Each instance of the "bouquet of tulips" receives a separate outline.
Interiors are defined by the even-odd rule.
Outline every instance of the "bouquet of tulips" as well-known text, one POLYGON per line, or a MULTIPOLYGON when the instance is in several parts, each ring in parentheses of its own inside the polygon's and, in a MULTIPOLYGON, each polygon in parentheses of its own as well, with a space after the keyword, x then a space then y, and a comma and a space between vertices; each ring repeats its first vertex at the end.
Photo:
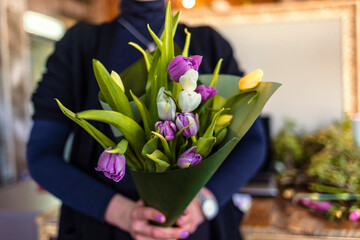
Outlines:
POLYGON ((125 163, 129 168, 141 198, 146 204, 158 209, 166 215, 165 227, 172 225, 199 191, 206 183, 257 118, 266 102, 281 84, 260 82, 263 71, 257 70, 247 75, 239 81, 240 77, 219 74, 222 60, 220 59, 212 75, 199 75, 198 69, 203 57, 197 55, 188 57, 188 53, 191 35, 187 30, 185 45, 182 51, 174 44, 173 37, 176 31, 180 12, 172 17, 170 4, 167 9, 163 34, 160 38, 147 26, 157 46, 156 50, 150 54, 135 43, 130 43, 142 53, 144 57, 120 74, 113 72, 109 73, 99 61, 93 60, 94 73, 100 89, 99 98, 104 110, 87 110, 75 114, 56 100, 64 114, 82 127, 106 149, 100 157, 96 170, 104 172, 105 176, 119 182, 125 174, 125 163), (117 142, 112 141, 86 120, 102 121, 111 125, 117 142), (126 89, 127 83, 137 81, 145 84, 138 93, 143 94, 140 98, 134 94, 133 89, 126 89), (191 185, 184 184, 191 181, 191 185), (132 101, 128 101, 131 95, 132 101))

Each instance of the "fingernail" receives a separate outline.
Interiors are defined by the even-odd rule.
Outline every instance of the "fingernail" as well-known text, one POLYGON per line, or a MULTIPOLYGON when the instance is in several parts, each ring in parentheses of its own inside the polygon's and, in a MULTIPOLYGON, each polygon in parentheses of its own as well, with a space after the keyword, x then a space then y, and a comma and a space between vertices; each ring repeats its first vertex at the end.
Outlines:
POLYGON ((158 222, 163 222, 164 221, 164 217, 161 215, 157 215, 156 218, 158 222))
POLYGON ((183 217, 180 217, 179 220, 180 223, 183 223, 184 219, 183 221, 183 217))
POLYGON ((187 238, 189 236, 189 232, 187 231, 182 231, 180 235, 181 238, 187 238))

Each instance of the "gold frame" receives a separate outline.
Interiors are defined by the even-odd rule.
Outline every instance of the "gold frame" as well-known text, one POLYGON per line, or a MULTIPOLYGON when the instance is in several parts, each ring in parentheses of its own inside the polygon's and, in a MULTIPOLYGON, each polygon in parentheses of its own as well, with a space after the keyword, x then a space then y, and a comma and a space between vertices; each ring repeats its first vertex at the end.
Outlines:
POLYGON ((216 11, 208 9, 190 10, 182 11, 182 18, 184 23, 190 25, 208 25, 216 27, 221 27, 221 25, 238 25, 263 24, 281 22, 316 21, 331 19, 339 19, 341 23, 342 79, 342 84, 343 108, 344 112, 351 114, 360 112, 360 106, 359 61, 358 44, 359 38, 358 34, 359 30, 359 2, 356 0, 332 1, 315 1, 297 2, 270 4, 261 4, 246 6, 233 7, 227 11, 216 11))

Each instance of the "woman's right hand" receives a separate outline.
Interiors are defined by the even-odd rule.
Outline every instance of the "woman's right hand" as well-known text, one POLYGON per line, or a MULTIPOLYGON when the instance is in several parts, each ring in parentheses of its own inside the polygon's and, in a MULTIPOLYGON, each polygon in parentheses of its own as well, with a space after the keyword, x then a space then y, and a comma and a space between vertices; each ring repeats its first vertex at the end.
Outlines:
POLYGON ((165 222, 165 217, 162 213, 155 209, 150 207, 146 207, 141 201, 135 202, 117 193, 110 201, 105 214, 105 221, 121 229, 130 233, 132 237, 136 240, 178 239, 182 239, 187 238, 189 234, 188 231, 178 227, 174 227, 168 228, 151 225, 149 222, 149 220, 155 221, 160 223, 165 222))

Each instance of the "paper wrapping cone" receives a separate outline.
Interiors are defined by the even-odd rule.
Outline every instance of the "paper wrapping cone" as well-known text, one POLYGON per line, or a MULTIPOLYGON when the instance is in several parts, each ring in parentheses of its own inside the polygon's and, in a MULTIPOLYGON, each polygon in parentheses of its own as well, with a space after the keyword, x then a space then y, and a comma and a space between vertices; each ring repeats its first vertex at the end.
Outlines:
POLYGON ((166 217, 166 221, 162 226, 172 226, 200 190, 208 181, 238 142, 239 138, 234 138, 214 154, 198 164, 185 169, 181 169, 159 173, 151 172, 144 172, 133 170, 130 171, 140 196, 146 205, 153 207, 161 211, 166 217))
MULTIPOLYGON (((229 127, 229 133, 226 141, 221 148, 198 164, 185 169, 174 170, 160 173, 131 170, 131 173, 140 196, 146 205, 153 207, 161 211, 166 217, 166 221, 162 226, 172 226, 200 190, 203 187, 234 148, 239 141, 248 130, 256 119, 267 101, 280 85, 277 83, 264 82, 259 84, 256 88, 259 92, 258 97, 252 103, 247 103, 254 97, 255 93, 247 95, 242 98, 233 105, 231 112, 235 117, 229 127)), ((238 92, 237 84, 239 77, 224 75, 219 76, 217 88, 220 95, 228 98, 238 92)), ((211 75, 201 77, 201 81, 206 84, 210 83, 211 75)))

